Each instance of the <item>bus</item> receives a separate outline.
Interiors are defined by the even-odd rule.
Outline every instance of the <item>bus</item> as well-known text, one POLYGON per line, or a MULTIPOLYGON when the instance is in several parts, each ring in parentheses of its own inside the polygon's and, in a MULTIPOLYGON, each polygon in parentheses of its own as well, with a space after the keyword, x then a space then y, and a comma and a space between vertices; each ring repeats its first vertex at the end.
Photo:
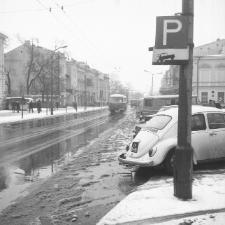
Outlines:
POLYGON ((138 103, 138 99, 131 99, 130 103, 131 107, 135 106, 136 107, 138 103))
MULTIPOLYGON (((174 105, 178 105, 179 99, 179 95, 160 95, 158 96, 150 96, 139 99, 138 104, 136 110, 136 115, 139 119, 140 118, 140 116, 146 117, 144 116, 149 115, 156 114, 161 107, 164 106, 174 105)), ((196 94, 196 96, 192 96, 192 105, 201 105, 201 104, 197 96, 196 94)))
POLYGON ((5 100, 5 109, 7 110, 12 109, 12 106, 11 105, 13 101, 18 101, 20 104, 20 110, 28 110, 29 106, 28 105, 30 101, 33 101, 33 98, 29 98, 25 97, 24 98, 22 101, 22 97, 6 97, 5 100))
POLYGON ((110 112, 121 111, 126 111, 127 109, 127 97, 125 95, 117 94, 112 94, 112 96, 111 94, 109 98, 108 107, 110 112))

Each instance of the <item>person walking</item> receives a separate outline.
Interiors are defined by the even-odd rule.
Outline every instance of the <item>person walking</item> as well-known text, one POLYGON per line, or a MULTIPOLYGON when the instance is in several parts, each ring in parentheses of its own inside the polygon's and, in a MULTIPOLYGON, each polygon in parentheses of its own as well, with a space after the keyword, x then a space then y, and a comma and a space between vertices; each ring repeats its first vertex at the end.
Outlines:
POLYGON ((56 108, 58 111, 59 106, 59 102, 57 100, 56 102, 55 106, 56 104, 56 108))
POLYGON ((39 114, 41 111, 41 103, 39 99, 37 102, 37 110, 39 114))
POLYGON ((31 110, 33 114, 33 102, 31 100, 29 103, 29 114, 31 110))
POLYGON ((20 104, 17 100, 16 105, 17 113, 19 113, 20 109, 20 104))
POLYGON ((13 114, 14 112, 15 114, 16 103, 14 99, 12 103, 11 104, 13 114))
POLYGON ((73 105, 74 108, 77 112, 77 104, 74 100, 73 105))

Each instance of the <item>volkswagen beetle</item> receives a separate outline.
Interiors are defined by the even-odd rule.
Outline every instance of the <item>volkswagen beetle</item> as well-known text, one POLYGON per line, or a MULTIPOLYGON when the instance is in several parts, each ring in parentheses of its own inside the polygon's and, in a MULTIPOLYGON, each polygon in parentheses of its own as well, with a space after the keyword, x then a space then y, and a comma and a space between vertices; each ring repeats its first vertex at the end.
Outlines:
MULTIPOLYGON (((127 152, 119 155, 118 159, 121 164, 138 166, 143 167, 153 167, 163 165, 169 174, 173 173, 175 153, 175 149, 177 146, 178 108, 174 108, 155 114, 153 118, 149 121, 147 121, 145 126, 143 126, 136 136, 126 148, 127 152)), ((192 106, 191 135, 191 144, 194 151, 193 154, 193 163, 195 164, 215 160, 225 159, 225 112, 220 109, 202 106, 192 106)))

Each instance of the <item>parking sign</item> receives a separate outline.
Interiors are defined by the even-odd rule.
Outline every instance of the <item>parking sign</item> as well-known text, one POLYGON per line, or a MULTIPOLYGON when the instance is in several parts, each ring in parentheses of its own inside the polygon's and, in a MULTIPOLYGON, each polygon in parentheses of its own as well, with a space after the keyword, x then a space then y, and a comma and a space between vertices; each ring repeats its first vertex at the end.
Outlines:
POLYGON ((187 64, 189 59, 188 40, 188 22, 187 17, 183 16, 168 16, 164 17, 157 17, 156 22, 156 32, 155 45, 153 49, 153 65, 180 65, 187 64))

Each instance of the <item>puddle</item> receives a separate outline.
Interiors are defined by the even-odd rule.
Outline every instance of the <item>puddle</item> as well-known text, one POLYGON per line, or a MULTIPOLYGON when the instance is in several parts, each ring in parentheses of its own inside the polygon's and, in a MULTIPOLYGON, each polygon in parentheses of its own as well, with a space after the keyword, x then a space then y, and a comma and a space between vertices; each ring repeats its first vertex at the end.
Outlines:
MULTIPOLYGON (((91 128, 87 128, 84 132, 73 137, 39 151, 12 163, 13 164, 4 164, 4 166, 0 166, 0 199, 1 203, 0 207, 0 211, 9 205, 9 203, 16 199, 16 198, 27 194, 24 191, 27 187, 39 179, 45 179, 50 177, 62 168, 62 166, 78 153, 82 147, 87 146, 90 142, 99 137, 99 133, 100 134, 114 126, 115 121, 110 119, 106 122, 91 128)), ((90 124, 88 123, 83 126, 87 126, 90 124)))

